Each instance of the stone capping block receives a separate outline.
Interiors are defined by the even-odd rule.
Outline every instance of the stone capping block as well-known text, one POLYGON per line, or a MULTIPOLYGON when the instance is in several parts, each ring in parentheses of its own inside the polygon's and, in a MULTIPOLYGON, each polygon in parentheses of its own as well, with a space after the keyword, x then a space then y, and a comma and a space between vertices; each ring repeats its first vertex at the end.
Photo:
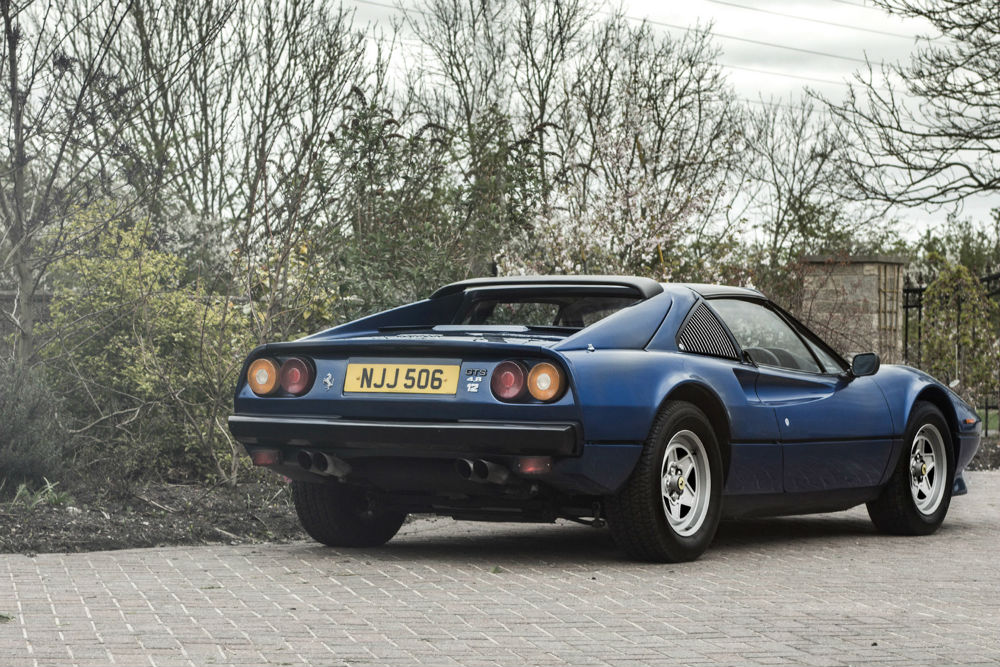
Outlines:
POLYGON ((908 264, 908 260, 904 257, 888 255, 808 255, 800 257, 803 263, 818 264, 881 264, 904 265, 908 264))

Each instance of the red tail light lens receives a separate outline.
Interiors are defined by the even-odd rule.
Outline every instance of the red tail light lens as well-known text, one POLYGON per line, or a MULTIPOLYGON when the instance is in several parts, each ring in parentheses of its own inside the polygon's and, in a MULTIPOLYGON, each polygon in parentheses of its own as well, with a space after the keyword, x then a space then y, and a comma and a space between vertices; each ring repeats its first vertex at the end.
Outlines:
POLYGON ((491 389, 495 397, 503 401, 512 401, 517 400, 523 396, 526 390, 526 370, 521 363, 513 361, 504 361, 497 365, 493 371, 491 381, 491 389))
POLYGON ((310 364, 301 358, 293 357, 286 360, 282 365, 280 371, 280 384, 282 389, 286 392, 293 395, 303 395, 310 387, 313 380, 313 372, 310 364))

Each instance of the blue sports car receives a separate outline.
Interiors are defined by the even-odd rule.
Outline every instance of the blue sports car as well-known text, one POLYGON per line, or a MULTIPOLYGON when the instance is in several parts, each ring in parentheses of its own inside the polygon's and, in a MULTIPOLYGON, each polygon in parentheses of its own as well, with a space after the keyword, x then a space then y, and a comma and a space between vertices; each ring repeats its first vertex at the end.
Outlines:
POLYGON ((966 492, 961 473, 980 445, 981 421, 970 406, 933 378, 913 368, 880 364, 877 354, 857 354, 850 363, 786 312, 752 289, 694 284, 664 284, 645 278, 606 276, 533 276, 467 280, 440 288, 427 299, 341 325, 296 341, 264 345, 252 351, 241 374, 229 427, 255 462, 291 479, 295 507, 305 529, 314 539, 331 546, 375 546, 392 539, 409 513, 432 513, 461 519, 546 522, 561 518, 610 527, 617 544, 633 559, 671 562, 695 559, 712 543, 720 518, 835 511, 865 503, 877 529, 894 534, 930 534, 942 523, 953 496, 966 492))

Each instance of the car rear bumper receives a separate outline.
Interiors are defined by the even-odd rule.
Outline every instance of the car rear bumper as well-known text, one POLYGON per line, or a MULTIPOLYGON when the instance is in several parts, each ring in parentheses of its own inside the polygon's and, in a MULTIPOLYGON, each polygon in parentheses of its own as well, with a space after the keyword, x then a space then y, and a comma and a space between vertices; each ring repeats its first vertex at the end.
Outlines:
POLYGON ((459 421, 452 422, 379 421, 297 417, 234 415, 229 418, 229 428, 235 438, 247 447, 276 446, 295 446, 331 450, 354 456, 400 455, 405 456, 487 456, 492 455, 575 456, 580 454, 582 447, 581 431, 576 423, 459 421))

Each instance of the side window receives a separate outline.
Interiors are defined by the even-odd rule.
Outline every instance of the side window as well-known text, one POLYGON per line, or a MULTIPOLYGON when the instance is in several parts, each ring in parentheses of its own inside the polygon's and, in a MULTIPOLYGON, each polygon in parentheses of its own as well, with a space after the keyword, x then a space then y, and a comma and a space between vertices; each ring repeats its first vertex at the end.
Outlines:
POLYGON ((807 337, 805 337, 807 343, 816 356, 824 367, 825 372, 833 374, 838 373, 844 370, 841 364, 836 361, 832 356, 819 346, 814 343, 807 337))
POLYGON ((757 364, 818 373, 822 372, 807 347, 783 319, 762 304, 744 300, 732 299, 714 299, 709 302, 733 334, 742 348, 757 364))

